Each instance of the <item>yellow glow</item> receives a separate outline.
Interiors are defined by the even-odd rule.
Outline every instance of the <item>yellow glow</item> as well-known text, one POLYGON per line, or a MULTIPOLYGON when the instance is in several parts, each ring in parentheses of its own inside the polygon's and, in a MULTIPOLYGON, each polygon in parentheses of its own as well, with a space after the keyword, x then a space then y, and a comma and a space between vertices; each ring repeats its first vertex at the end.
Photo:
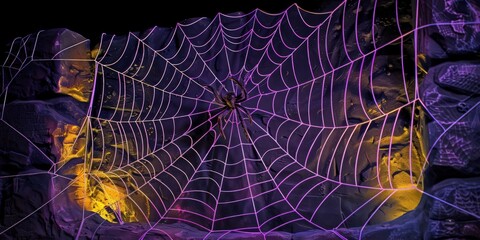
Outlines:
POLYGON ((100 53, 101 52, 99 48, 98 49, 98 45, 97 47, 92 50, 91 50, 90 54, 92 59, 95 59, 100 53))
POLYGON ((58 127, 52 134, 54 140, 54 144, 60 156, 58 162, 62 165, 70 160, 74 158, 83 158, 85 154, 85 146, 86 140, 80 132, 80 127, 77 125, 65 124, 58 127))
POLYGON ((86 61, 71 62, 65 61, 67 62, 61 62, 59 70, 60 75, 58 79, 57 88, 56 92, 61 93, 68 95, 72 97, 76 100, 82 102, 86 102, 89 100, 92 88, 93 88, 93 78, 92 71, 90 63, 86 61))
MULTIPOLYGON (((133 178, 131 174, 123 174, 120 178, 118 174, 111 172, 104 172, 100 170, 92 170, 94 163, 99 159, 94 159, 92 154, 86 147, 91 130, 96 131, 96 129, 90 129, 89 119, 85 118, 82 127, 74 124, 59 123, 57 127, 52 134, 54 141, 54 147, 53 151, 56 155, 58 159, 56 169, 61 170, 68 163, 74 159, 82 159, 84 163, 76 165, 64 171, 68 174, 75 175, 72 191, 69 194, 71 200, 86 210, 97 213, 103 218, 110 222, 138 222, 141 214, 143 219, 148 218, 149 212, 149 206, 146 198, 142 192, 133 184, 127 186, 124 184, 132 182, 133 178), (141 201, 141 210, 129 196, 129 187, 136 192, 136 201, 141 201)), ((74 52, 68 52, 69 58, 76 59, 85 59, 85 49, 92 61, 60 61, 58 65, 59 76, 57 80, 57 92, 68 95, 80 102, 88 102, 93 86, 93 80, 94 74, 92 62, 95 57, 101 52, 98 47, 90 51, 84 48, 74 52)))
POLYGON ((65 124, 58 127, 52 134, 54 138, 54 145, 58 149, 59 157, 59 167, 61 167, 74 158, 79 158, 86 159, 86 163, 78 164, 66 171, 67 174, 71 174, 75 176, 72 190, 69 194, 71 200, 88 211, 95 212, 104 219, 113 223, 138 222, 142 219, 148 218, 150 211, 147 198, 134 184, 131 184, 133 176, 129 173, 120 174, 113 172, 106 172, 98 170, 90 170, 94 159, 87 153, 85 148, 87 128, 82 129, 77 125, 65 124), (141 209, 129 198, 128 193, 129 186, 138 194, 142 197, 138 199, 143 199, 141 204, 144 209, 141 209))
POLYGON ((107 174, 101 171, 97 171, 85 172, 83 164, 79 164, 73 168, 71 174, 75 174, 77 177, 72 181, 74 181, 73 185, 75 189, 71 197, 78 205, 83 207, 85 210, 98 213, 101 217, 110 222, 122 223, 127 222, 138 222, 139 220, 137 210, 127 196, 126 186, 120 186, 114 183, 112 174, 107 174))
MULTIPOLYGON (((380 139, 380 146, 390 146, 390 142, 394 145, 403 147, 399 149, 391 150, 391 154, 382 157, 378 167, 381 188, 388 190, 382 196, 385 198, 392 194, 380 209, 382 214, 376 217, 377 222, 384 222, 393 220, 416 208, 420 202, 422 196, 423 184, 422 173, 425 163, 425 149, 423 144, 424 138, 422 133, 423 115, 424 114, 419 107, 420 116, 416 116, 414 129, 410 130, 404 126, 402 134, 395 136, 386 136, 380 139), (410 131, 413 131, 412 138, 410 140, 410 131)), ((382 150, 389 150, 387 148, 382 150)))
POLYGON ((419 54, 418 57, 418 67, 421 73, 423 74, 427 74, 427 71, 424 65, 425 65, 427 61, 426 56, 425 54, 419 54))

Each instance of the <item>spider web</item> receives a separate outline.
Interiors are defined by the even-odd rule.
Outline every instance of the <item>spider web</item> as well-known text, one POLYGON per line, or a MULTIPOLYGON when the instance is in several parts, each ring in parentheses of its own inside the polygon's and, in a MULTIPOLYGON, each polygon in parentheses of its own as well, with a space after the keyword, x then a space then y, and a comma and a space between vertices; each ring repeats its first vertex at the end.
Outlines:
MULTIPOLYGON (((348 92, 334 96, 334 89, 358 89, 362 76, 354 72, 374 71, 375 54, 381 51, 384 44, 349 49, 344 44, 344 53, 329 52, 330 37, 326 35, 335 23, 331 20, 345 12, 345 2, 331 11, 323 13, 304 12, 295 5, 280 14, 270 14, 259 11, 237 16, 219 14, 213 20, 199 19, 178 25, 171 32, 155 28, 143 35, 132 33, 125 37, 103 37, 100 46, 105 52, 97 57, 96 100, 88 119, 93 129, 101 129, 100 134, 92 133, 93 139, 103 139, 97 150, 93 144, 92 153, 102 153, 98 158, 105 159, 105 135, 135 136, 127 151, 132 153, 112 160, 111 167, 103 159, 98 168, 119 172, 129 168, 143 176, 134 182, 142 193, 157 193, 149 198, 155 217, 149 217, 152 229, 160 224, 178 221, 185 222, 207 232, 226 231, 238 231, 267 233, 277 230, 301 231, 311 229, 327 230, 352 225, 348 223, 359 209, 366 208, 374 212, 363 221, 365 225, 380 208, 377 201, 387 201, 396 191, 391 182, 382 183, 377 171, 371 181, 377 180, 378 184, 362 186, 357 178, 346 176, 345 172, 358 172, 358 161, 352 160, 361 157, 361 143, 357 147, 359 156, 345 156, 352 139, 362 136, 361 130, 375 124, 385 124, 387 119, 397 117, 403 108, 413 108, 416 98, 412 97, 401 107, 375 108, 369 115, 367 103, 361 104, 361 121, 349 121, 346 103, 340 105, 335 102, 352 99, 348 92), (253 123, 248 125, 251 141, 243 137, 236 112, 228 119, 224 130, 229 139, 220 139, 215 115, 219 114, 213 101, 214 96, 205 86, 222 86, 229 91, 236 91, 229 77, 241 80, 248 92, 248 100, 241 104, 251 111, 253 123), (366 188, 375 195, 360 201, 349 212, 333 207, 327 201, 342 201, 337 197, 366 188), (323 220, 325 215, 336 216, 339 212, 345 212, 341 218, 323 220), (111 45, 125 48, 110 49, 111 45)), ((393 130, 381 130, 378 137, 393 135, 393 130)), ((372 105, 378 105, 376 98, 362 97, 372 105)), ((379 141, 375 162, 379 165, 380 145, 379 141)), ((400 33, 393 41, 401 41, 403 37, 400 33)), ((337 34, 338 41, 346 37, 341 34, 337 34)), ((122 144, 115 137, 114 145, 122 144)), ((358 95, 369 95, 368 91, 358 95)))
MULTIPOLYGON (((416 57, 415 34, 418 28, 410 29, 403 27, 399 19, 399 10, 387 13, 376 11, 378 2, 374 2, 373 14, 360 14, 368 3, 344 1, 326 12, 310 12, 293 5, 282 13, 272 14, 257 10, 247 14, 219 14, 213 19, 203 18, 188 20, 170 29, 156 27, 144 33, 131 33, 126 36, 103 35, 94 60, 94 81, 87 114, 80 129, 87 144, 82 164, 82 172, 101 185, 97 173, 101 171, 112 185, 119 186, 125 193, 124 197, 136 214, 131 222, 141 222, 147 226, 143 236, 155 231, 173 237, 164 226, 182 223, 200 231, 203 238, 222 237, 239 233, 267 236, 276 232, 300 232, 314 229, 328 231, 344 239, 338 229, 357 228, 360 239, 366 226, 392 220, 406 213, 394 207, 408 197, 422 196, 422 174, 426 164, 421 135, 416 131, 422 127, 421 116, 414 110, 423 105, 418 95, 417 62, 408 58, 407 47, 413 47, 416 57), (223 112, 209 86, 238 94, 240 90, 229 78, 238 79, 248 92, 247 100, 240 104, 250 111, 253 122, 249 123, 246 115, 234 112, 226 118, 224 126, 225 138, 220 135, 218 117, 223 112), (379 29, 376 23, 389 14, 396 17, 389 28, 379 29), (251 139, 246 138, 240 121, 244 123, 251 139)), ((63 175, 71 165, 57 165, 50 173, 63 175)), ((95 215, 83 209, 80 230, 85 221, 95 215)), ((120 213, 114 221, 123 224, 127 216, 120 213)), ((97 229, 112 224, 105 220, 98 224, 97 229)), ((112 204, 109 209, 120 212, 120 207, 112 204)), ((12 54, 22 59, 20 52, 12 54)))

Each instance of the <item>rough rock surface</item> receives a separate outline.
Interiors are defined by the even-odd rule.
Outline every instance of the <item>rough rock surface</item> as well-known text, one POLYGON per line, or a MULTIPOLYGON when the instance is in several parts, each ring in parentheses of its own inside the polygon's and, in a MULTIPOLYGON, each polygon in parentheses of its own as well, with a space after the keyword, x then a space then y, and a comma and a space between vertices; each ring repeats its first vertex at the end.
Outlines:
POLYGON ((8 239, 67 239, 71 237, 57 222, 52 202, 55 198, 52 194, 51 183, 55 176, 47 171, 56 168, 61 154, 52 137, 55 130, 69 124, 78 125, 86 113, 87 107, 85 103, 89 97, 89 92, 79 88, 82 87, 91 88, 91 74, 90 63, 85 61, 90 59, 90 50, 89 41, 78 34, 64 29, 52 29, 15 41, 12 48, 18 51, 8 57, 2 69, 2 91, 9 91, 2 104, 0 127, 0 191, 0 233, 8 239), (78 59, 78 61, 62 60, 63 59, 78 59))
POLYGON ((438 184, 432 189, 431 193, 434 197, 427 206, 428 212, 428 225, 424 236, 428 239, 463 238, 475 238, 479 236, 480 230, 480 219, 477 218, 480 216, 480 188, 479 184, 480 178, 459 179, 448 179, 438 184))
POLYGON ((423 8, 427 13, 422 20, 427 24, 433 24, 424 30, 424 39, 420 39, 421 47, 427 50, 426 55, 432 58, 434 65, 430 67, 420 89, 421 99, 430 116, 428 124, 429 146, 430 150, 427 157, 430 165, 426 171, 428 184, 428 194, 430 198, 426 199, 424 225, 425 223, 424 239, 478 239, 480 235, 480 201, 479 197, 480 171, 480 103, 480 63, 477 56, 480 51, 480 6, 479 1, 471 0, 441 0, 437 1, 425 1, 423 8))
POLYGON ((444 166, 451 167, 461 172, 466 175, 474 176, 480 174, 480 126, 480 107, 478 103, 480 99, 480 95, 477 90, 480 86, 480 62, 471 62, 461 61, 459 62, 448 62, 430 68, 422 86, 421 91, 422 99, 431 116, 433 121, 429 124, 430 132, 431 153, 430 162, 431 166, 444 166))
POLYGON ((448 56, 465 55, 470 56, 480 53, 480 28, 479 24, 480 14, 480 3, 475 0, 427 0, 420 3, 424 5, 420 12, 429 17, 423 19, 425 24, 431 24, 431 27, 428 27, 425 39, 420 40, 428 42, 426 46, 427 54, 434 58, 444 58, 448 56))

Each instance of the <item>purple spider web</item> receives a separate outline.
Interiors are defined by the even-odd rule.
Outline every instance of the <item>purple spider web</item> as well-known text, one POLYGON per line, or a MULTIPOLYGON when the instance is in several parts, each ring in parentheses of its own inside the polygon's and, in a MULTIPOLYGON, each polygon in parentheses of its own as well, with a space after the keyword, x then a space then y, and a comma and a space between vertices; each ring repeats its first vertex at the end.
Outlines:
MULTIPOLYGON (((385 47, 394 43, 400 44, 410 32, 403 33, 400 28, 387 39, 371 43, 345 35, 344 28, 339 20, 355 17, 344 2, 327 13, 311 13, 300 9, 295 5, 280 14, 269 14, 258 10, 245 15, 218 15, 213 20, 197 19, 177 25, 173 30, 155 28, 143 34, 130 34, 124 37, 104 36, 99 47, 105 51, 96 58, 97 74, 92 111, 88 118, 93 129, 101 129, 101 134, 91 133, 95 139, 124 131, 129 135, 135 136, 132 153, 99 165, 99 169, 125 170, 131 168, 143 177, 132 176, 140 190, 148 195, 153 210, 148 218, 152 229, 164 223, 184 222, 208 233, 251 232, 268 234, 272 231, 298 232, 314 229, 330 230, 335 228, 365 226, 377 214, 359 214, 359 212, 377 212, 397 191, 390 181, 380 182, 379 171, 374 172, 358 160, 368 148, 351 140, 394 135, 392 129, 408 126, 413 129, 413 117, 407 121, 398 119, 403 110, 414 108, 417 98, 403 75, 385 84, 375 79, 364 79, 363 71, 372 74, 383 71, 374 63, 385 47), (244 86, 248 95, 247 100, 240 104, 251 112, 252 124, 246 123, 252 141, 245 137, 238 118, 247 118, 235 112, 224 123, 225 140, 219 134, 217 117, 219 109, 208 86, 220 86, 238 94, 239 90, 229 78, 238 79, 244 86), (377 87, 398 87, 406 99, 405 103, 390 103, 385 107, 369 109, 378 104, 374 92, 377 87), (368 171, 365 181, 347 173, 363 170, 368 171), (369 194, 346 197, 349 193, 366 189, 369 194), (374 131, 365 136, 374 125, 382 125, 380 132, 374 131), (347 40, 354 41, 355 45, 337 44, 347 40), (370 87, 358 89, 370 80, 370 87), (109 46, 124 46, 114 50, 109 46), (392 125, 386 126, 386 122, 394 120, 392 125), (154 128, 150 133, 144 130, 154 128)), ((374 163, 380 161, 379 156, 390 151, 381 151, 377 142, 371 150, 374 163)), ((93 144, 92 151, 100 154, 106 146, 93 144)), ((355 27, 354 23, 344 22, 343 25, 355 27)), ((412 184, 417 184, 415 177, 411 176, 412 184)))

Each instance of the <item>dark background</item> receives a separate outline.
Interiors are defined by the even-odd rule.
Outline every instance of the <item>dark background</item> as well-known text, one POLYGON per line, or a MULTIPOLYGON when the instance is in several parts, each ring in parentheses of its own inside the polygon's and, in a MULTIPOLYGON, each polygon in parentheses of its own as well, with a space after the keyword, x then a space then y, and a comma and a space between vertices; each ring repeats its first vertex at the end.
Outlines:
POLYGON ((324 4, 330 0, 248 0, 213 0, 188 2, 183 0, 150 0, 149 2, 133 1, 127 4, 117 2, 115 6, 104 3, 100 0, 95 2, 91 1, 72 0, 59 2, 51 2, 43 1, 27 2, 19 0, 10 1, 1 7, 0 14, 0 45, 3 55, 8 51, 7 45, 15 38, 46 29, 57 28, 66 28, 79 33, 97 43, 102 33, 124 34, 130 31, 143 31, 154 26, 173 27, 176 23, 189 18, 202 17, 213 18, 217 12, 227 13, 236 12, 249 12, 257 8, 272 13, 279 13, 295 2, 301 7, 309 11, 317 10, 324 4))

